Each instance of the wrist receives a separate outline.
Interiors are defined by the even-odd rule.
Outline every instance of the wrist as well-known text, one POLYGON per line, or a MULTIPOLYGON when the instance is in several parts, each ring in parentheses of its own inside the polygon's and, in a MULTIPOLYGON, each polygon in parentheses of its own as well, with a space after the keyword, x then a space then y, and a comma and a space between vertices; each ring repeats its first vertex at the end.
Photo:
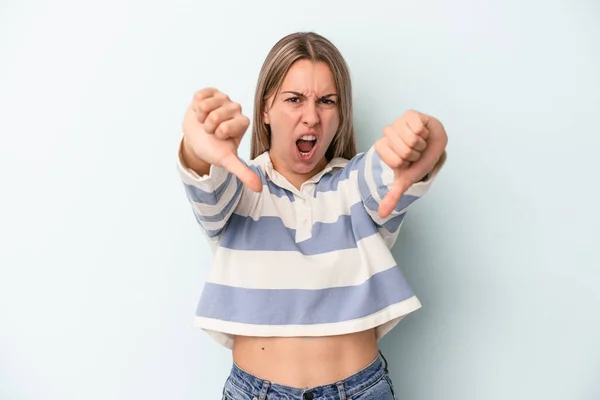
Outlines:
POLYGON ((209 173, 211 164, 203 160, 196 155, 188 141, 185 134, 182 139, 180 149, 180 153, 181 159, 185 167, 189 168, 201 176, 209 173))

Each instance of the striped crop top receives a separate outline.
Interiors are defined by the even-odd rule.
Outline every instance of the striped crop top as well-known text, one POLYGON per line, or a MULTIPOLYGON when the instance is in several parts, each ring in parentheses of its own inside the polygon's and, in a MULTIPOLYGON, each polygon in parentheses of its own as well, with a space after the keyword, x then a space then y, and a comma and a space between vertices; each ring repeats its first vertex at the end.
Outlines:
POLYGON ((368 151, 357 155, 350 160, 334 157, 324 170, 305 182, 298 190, 274 169, 267 152, 246 163, 262 180, 263 190, 257 193, 243 185, 238 178, 220 167, 212 166, 208 175, 200 176, 184 165, 180 152, 177 167, 197 222, 210 243, 214 258, 196 310, 195 324, 225 347, 232 348, 234 336, 322 336, 343 334, 376 328, 378 340, 392 329, 403 317, 421 306, 390 251, 410 204, 426 193, 441 166, 436 167, 426 180, 412 185, 389 217, 378 217, 378 206, 393 181, 393 171, 382 162, 372 146, 368 151))

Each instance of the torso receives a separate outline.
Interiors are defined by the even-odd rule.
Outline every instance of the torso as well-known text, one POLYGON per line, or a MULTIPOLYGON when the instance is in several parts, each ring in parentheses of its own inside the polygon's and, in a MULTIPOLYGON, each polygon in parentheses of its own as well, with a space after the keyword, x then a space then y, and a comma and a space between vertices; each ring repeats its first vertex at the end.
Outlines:
POLYGON ((377 357, 378 348, 374 329, 361 332, 336 336, 294 338, 262 337, 255 337, 239 336, 235 338, 233 350, 234 361, 239 367, 256 376, 275 383, 299 388, 312 387, 332 383, 356 373, 368 365, 377 357))
POLYGON ((407 282, 390 251, 404 214, 393 220, 381 220, 374 205, 363 201, 373 200, 378 187, 370 182, 380 182, 367 173, 373 163, 365 156, 351 160, 334 160, 326 169, 297 188, 273 170, 265 156, 257 158, 251 166, 264 182, 263 192, 256 193, 245 187, 240 191, 235 180, 213 182, 211 187, 198 187, 198 193, 190 191, 195 207, 202 206, 206 216, 200 222, 213 243, 214 258, 196 312, 196 326, 205 330, 218 342, 233 350, 234 361, 239 367, 260 378, 284 385, 301 388, 333 383, 359 372, 378 357, 377 340, 388 332, 401 318, 419 308, 420 304, 407 282), (233 213, 222 227, 219 217, 236 198, 236 193, 241 193, 233 213), (215 198, 203 194, 208 191, 222 196, 214 205, 215 198))

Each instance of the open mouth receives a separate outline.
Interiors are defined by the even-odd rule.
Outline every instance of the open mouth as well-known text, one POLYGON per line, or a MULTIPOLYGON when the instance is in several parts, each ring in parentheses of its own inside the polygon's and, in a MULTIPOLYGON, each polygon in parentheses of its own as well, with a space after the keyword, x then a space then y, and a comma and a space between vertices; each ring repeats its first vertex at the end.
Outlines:
POLYGON ((309 159, 314 151, 316 147, 316 136, 312 135, 303 135, 298 141, 297 139, 296 145, 298 149, 301 158, 305 159, 309 159))

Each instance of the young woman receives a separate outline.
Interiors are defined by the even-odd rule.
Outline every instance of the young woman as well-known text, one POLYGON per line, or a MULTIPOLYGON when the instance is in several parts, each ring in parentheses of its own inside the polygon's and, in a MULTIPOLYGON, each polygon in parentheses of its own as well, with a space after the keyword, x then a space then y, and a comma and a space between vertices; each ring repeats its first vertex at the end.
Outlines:
POLYGON ((250 161, 241 161, 236 151, 250 123, 238 104, 213 87, 197 91, 185 115, 177 166, 198 223, 212 245, 214 260, 195 315, 197 325, 233 352, 233 367, 224 387, 223 398, 236 400, 269 399, 394 399, 393 388, 385 360, 378 350, 378 339, 391 330, 403 317, 421 306, 389 252, 411 203, 425 194, 445 160, 446 132, 437 119, 415 111, 408 111, 383 130, 383 134, 367 152, 356 154, 350 75, 344 59, 332 42, 314 33, 294 33, 283 38, 271 49, 261 69, 255 97, 250 161))

